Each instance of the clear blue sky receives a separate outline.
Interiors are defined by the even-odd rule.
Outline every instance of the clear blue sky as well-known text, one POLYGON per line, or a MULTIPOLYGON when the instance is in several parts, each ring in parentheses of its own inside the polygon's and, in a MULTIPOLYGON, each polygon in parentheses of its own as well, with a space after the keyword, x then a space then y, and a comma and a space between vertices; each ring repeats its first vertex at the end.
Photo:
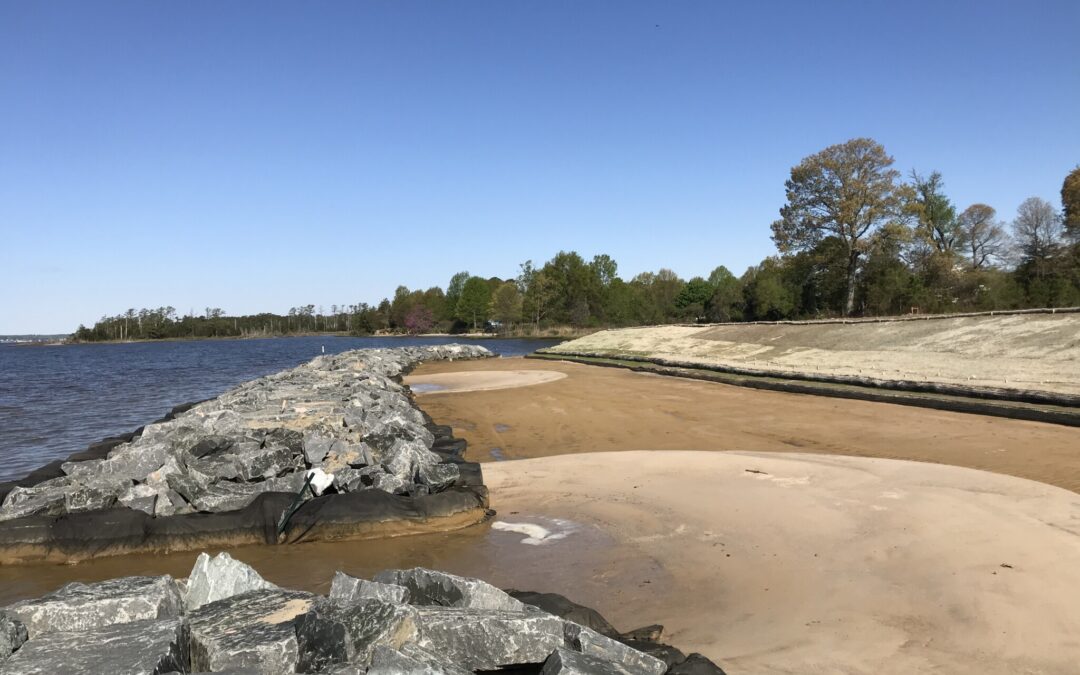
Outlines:
POLYGON ((0 1, 0 333, 63 332, 130 307, 172 305, 182 312, 214 306, 236 313, 380 300, 402 282, 412 288, 444 285, 456 270, 510 278, 526 258, 542 263, 560 249, 613 255, 623 277, 668 266, 687 278, 724 264, 737 274, 774 251, 769 235, 790 166, 827 145, 866 135, 884 144, 903 172, 941 170, 948 193, 960 207, 984 200, 1010 220, 1022 199, 1038 195, 1058 205, 1061 180, 1080 160, 1080 2, 715 2, 541 1, 529 2, 30 2, 0 1))

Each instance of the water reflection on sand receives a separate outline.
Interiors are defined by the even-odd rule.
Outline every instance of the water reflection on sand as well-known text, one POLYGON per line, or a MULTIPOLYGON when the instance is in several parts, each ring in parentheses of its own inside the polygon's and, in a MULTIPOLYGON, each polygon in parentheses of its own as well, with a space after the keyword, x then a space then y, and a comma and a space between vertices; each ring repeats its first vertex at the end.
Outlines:
MULTIPOLYGON (((611 537, 594 527, 576 525, 566 535, 541 545, 523 545, 520 532, 493 529, 489 523, 451 532, 366 541, 322 542, 282 546, 245 546, 227 549, 232 556, 254 566, 265 578, 281 586, 321 593, 326 593, 335 570, 367 578, 384 569, 423 566, 481 578, 502 587, 571 592, 590 576, 597 575, 611 566, 606 554, 615 544, 611 537)), ((154 555, 132 555, 98 559, 73 565, 0 566, 0 605, 44 594, 72 581, 91 582, 119 576, 169 574, 175 577, 187 577, 199 551, 154 555)), ((505 516, 514 522, 532 522, 550 529, 549 518, 516 512, 505 516)))

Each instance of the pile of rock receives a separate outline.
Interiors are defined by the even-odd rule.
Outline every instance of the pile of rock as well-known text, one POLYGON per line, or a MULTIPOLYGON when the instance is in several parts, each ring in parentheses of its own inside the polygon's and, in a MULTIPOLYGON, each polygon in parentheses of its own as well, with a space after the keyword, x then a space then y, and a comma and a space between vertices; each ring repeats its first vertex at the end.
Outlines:
POLYGON ((598 614, 555 595, 523 593, 524 602, 484 582, 421 568, 385 571, 370 581, 336 573, 327 596, 282 589, 262 579, 254 570, 223 553, 212 558, 203 553, 186 581, 167 577, 127 577, 87 585, 74 583, 41 598, 18 602, 0 610, 0 671, 15 674, 66 672, 151 673, 181 672, 322 673, 421 673, 451 675, 498 670, 523 673, 606 675, 716 674, 724 672, 700 655, 684 656, 677 650, 654 641, 660 626, 618 635, 598 614))
POLYGON ((423 361, 491 357, 490 351, 478 346, 448 345, 443 346, 359 350, 319 358, 291 370, 251 381, 162 422, 146 426, 136 437, 111 449, 105 458, 63 463, 61 476, 11 489, 0 507, 0 521, 32 516, 51 516, 126 507, 158 517, 197 512, 216 513, 240 510, 264 492, 298 492, 313 468, 332 477, 333 491, 344 493, 370 489, 412 496, 441 492, 462 478, 458 464, 432 452, 435 437, 428 422, 400 383, 400 375, 423 361))

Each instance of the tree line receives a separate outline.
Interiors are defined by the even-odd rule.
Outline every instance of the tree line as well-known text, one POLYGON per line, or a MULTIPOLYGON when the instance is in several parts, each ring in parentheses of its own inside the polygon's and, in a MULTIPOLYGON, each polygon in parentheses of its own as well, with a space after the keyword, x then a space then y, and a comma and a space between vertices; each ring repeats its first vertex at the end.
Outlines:
POLYGON ((1066 176, 1061 189, 1061 209, 1036 196, 1023 201, 1010 223, 1000 220, 995 209, 982 201, 961 208, 948 197, 940 172, 900 174, 881 143, 860 137, 813 154, 791 169, 786 185, 786 200, 770 230, 778 252, 736 276, 721 264, 706 277, 683 278, 667 268, 622 279, 615 259, 602 253, 587 260, 575 251, 562 251, 541 265, 526 260, 515 278, 481 277, 463 271, 453 275, 446 286, 413 291, 404 285, 377 304, 292 307, 286 314, 227 315, 218 307, 179 316, 173 307, 135 310, 101 318, 93 327, 80 326, 73 339, 84 341, 336 333, 354 334, 451 332, 458 333, 485 329, 521 333, 565 326, 580 328, 690 322, 714 322, 976 311, 1080 305, 1080 165, 1066 176))

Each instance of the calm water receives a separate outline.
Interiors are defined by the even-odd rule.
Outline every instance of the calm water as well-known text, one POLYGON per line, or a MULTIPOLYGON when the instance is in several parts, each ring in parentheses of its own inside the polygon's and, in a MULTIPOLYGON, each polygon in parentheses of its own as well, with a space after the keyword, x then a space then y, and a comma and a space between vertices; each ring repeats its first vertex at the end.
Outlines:
POLYGON ((324 346, 327 354, 367 347, 395 347, 458 342, 480 344, 503 356, 519 356, 558 342, 551 340, 426 338, 362 338, 321 336, 269 339, 48 346, 0 345, 0 481, 15 479, 52 460, 63 458, 106 436, 127 432, 164 415, 170 408, 181 403, 213 397, 242 382, 298 365, 319 355, 324 346))

